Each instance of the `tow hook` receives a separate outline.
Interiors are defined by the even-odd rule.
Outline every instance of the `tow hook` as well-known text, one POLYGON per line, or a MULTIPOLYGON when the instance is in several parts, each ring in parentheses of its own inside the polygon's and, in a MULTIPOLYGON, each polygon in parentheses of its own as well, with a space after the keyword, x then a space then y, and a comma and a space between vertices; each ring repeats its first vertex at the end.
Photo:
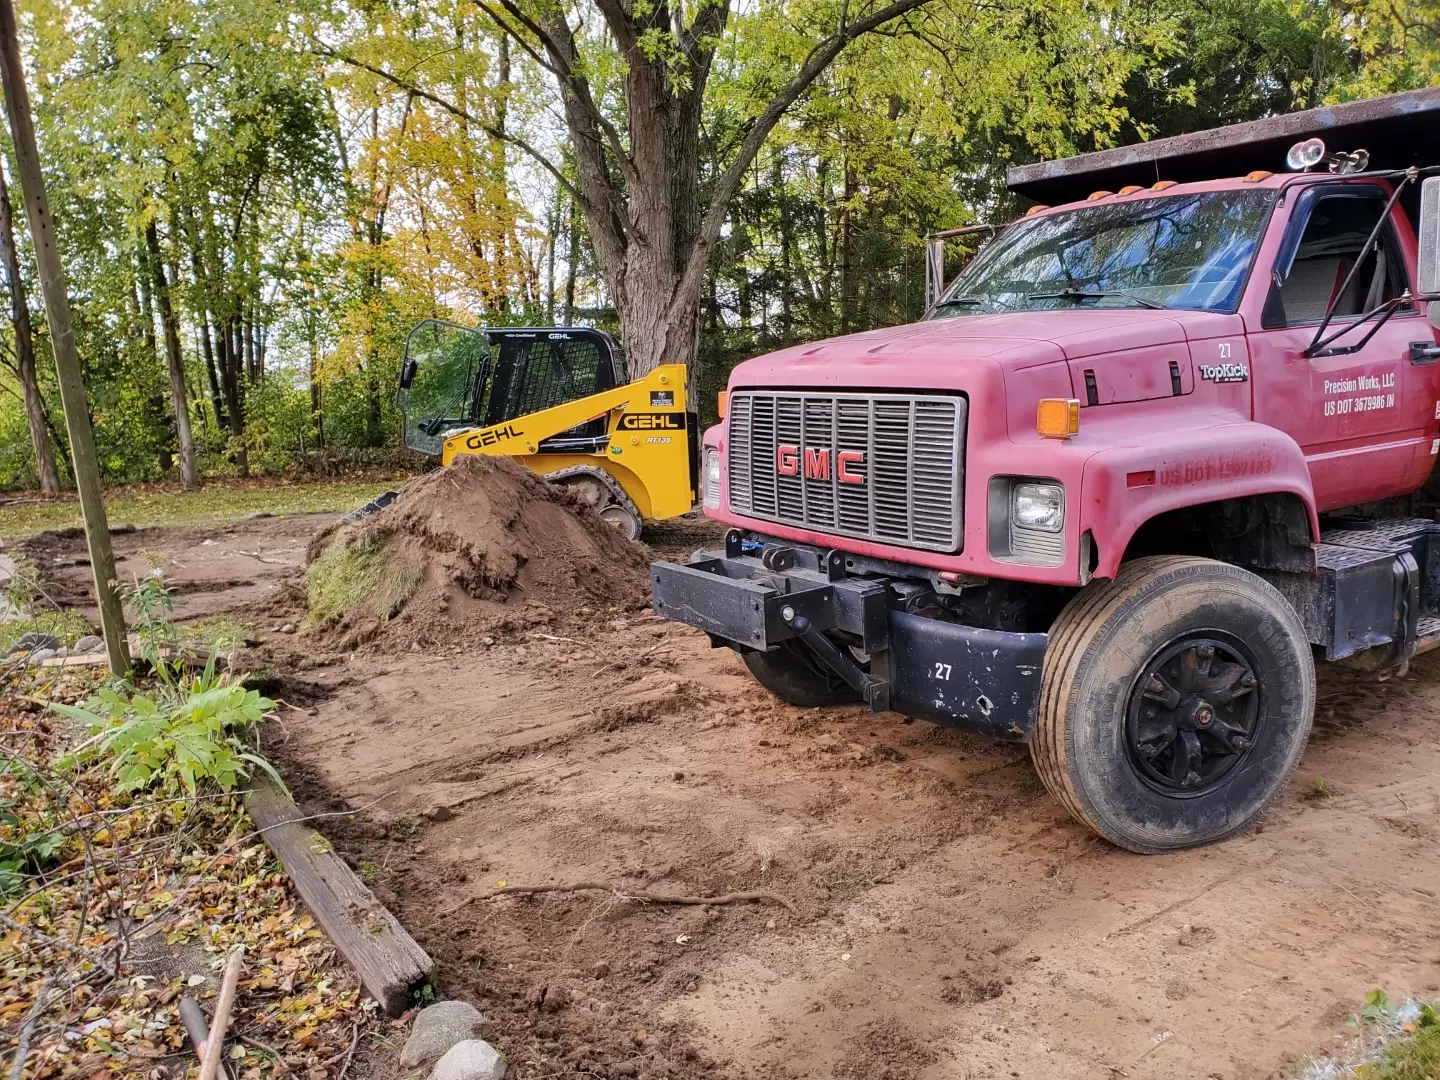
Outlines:
POLYGON ((817 658, 862 696, 872 712, 889 711, 890 685, 888 681, 876 678, 863 670, 834 643, 820 631, 803 615, 798 614, 792 606, 786 605, 781 609, 780 616, 801 641, 807 645, 817 658))

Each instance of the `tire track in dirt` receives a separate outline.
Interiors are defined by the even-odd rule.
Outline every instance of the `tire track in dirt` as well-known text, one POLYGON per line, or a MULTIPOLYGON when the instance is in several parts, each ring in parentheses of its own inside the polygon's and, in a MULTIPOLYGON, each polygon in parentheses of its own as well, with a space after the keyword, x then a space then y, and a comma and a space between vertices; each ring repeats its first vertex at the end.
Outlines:
MULTIPOLYGON (((490 648, 364 656, 304 673, 304 639, 279 640, 267 662, 307 712, 285 711, 274 749, 307 811, 374 807, 327 822, 327 833, 440 962, 443 991, 473 1000, 493 1021, 487 1034, 510 1055, 517 1080, 562 1076, 945 1079, 973 1077, 1079 1080, 1280 1077, 1291 1058, 1326 1047, 1372 986, 1400 995, 1440 994, 1440 946, 1433 927, 1440 868, 1432 854, 1440 820, 1440 656, 1421 657, 1410 677, 1377 684, 1348 672, 1322 671, 1315 735, 1291 787, 1255 830, 1225 845, 1151 859, 1117 851, 1077 826, 1043 793, 1024 750, 853 708, 799 711, 760 691, 733 656, 692 631, 642 615, 599 614, 553 641, 525 631, 490 648), (773 904, 676 909, 599 894, 500 899, 446 915, 459 900, 497 885, 585 880, 683 894, 765 889, 794 900, 800 919, 773 904)), ((705 539, 682 526, 665 538, 678 558, 705 539)))

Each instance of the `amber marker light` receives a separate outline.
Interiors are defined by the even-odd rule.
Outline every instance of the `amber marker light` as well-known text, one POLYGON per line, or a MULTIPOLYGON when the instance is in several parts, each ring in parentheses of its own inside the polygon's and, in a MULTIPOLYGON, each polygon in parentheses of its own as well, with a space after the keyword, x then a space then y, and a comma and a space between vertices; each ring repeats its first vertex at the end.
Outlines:
POLYGON ((718 415, 720 419, 724 419, 726 416, 728 401, 728 391, 720 391, 717 395, 717 403, 718 415))
POLYGON ((1078 434, 1079 426, 1080 401, 1076 399, 1047 398, 1038 400, 1037 411, 1037 433, 1043 437, 1065 439, 1078 434))

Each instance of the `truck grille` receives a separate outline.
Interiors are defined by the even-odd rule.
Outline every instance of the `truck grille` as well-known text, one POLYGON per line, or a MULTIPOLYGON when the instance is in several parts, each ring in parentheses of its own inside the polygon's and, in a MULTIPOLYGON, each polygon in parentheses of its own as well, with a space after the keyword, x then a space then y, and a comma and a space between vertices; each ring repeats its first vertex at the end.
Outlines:
POLYGON ((963 397, 739 391, 729 395, 727 454, 730 509, 735 513, 834 534, 936 551, 958 551, 962 537, 963 450, 967 403, 963 397))

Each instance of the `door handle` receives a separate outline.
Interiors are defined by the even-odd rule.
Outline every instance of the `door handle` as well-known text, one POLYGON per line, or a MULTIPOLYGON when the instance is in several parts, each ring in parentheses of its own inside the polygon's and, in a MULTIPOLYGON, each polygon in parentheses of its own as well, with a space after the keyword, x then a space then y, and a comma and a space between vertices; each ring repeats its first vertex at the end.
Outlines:
POLYGON ((1430 342, 1410 342, 1410 357, 1412 364, 1419 365, 1435 364, 1440 358, 1440 346, 1430 342))

